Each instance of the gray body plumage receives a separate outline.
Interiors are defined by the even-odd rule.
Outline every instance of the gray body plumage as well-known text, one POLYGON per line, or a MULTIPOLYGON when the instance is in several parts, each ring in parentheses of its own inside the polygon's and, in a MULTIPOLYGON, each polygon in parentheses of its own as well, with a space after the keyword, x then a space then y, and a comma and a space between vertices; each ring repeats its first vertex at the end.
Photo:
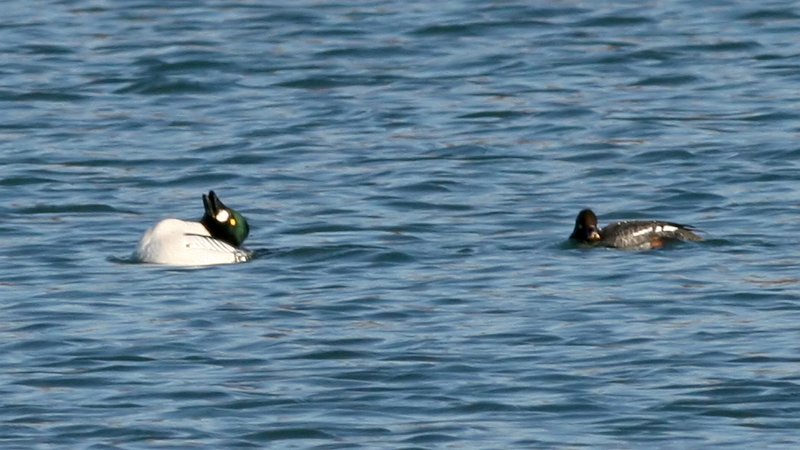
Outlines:
POLYGON ((603 228, 600 232, 601 239, 598 244, 610 247, 629 249, 644 249, 653 248, 654 241, 672 241, 676 240, 691 241, 699 241, 703 239, 693 232, 688 226, 679 224, 652 220, 653 221, 624 221, 611 224, 603 228))

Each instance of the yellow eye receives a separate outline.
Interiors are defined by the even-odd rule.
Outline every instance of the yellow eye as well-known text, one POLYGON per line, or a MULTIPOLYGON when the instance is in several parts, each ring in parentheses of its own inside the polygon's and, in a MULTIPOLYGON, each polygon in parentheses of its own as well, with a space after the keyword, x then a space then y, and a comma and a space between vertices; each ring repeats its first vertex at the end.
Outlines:
POLYGON ((229 223, 231 226, 235 226, 236 224, 237 223, 235 218, 231 218, 229 221, 229 223))

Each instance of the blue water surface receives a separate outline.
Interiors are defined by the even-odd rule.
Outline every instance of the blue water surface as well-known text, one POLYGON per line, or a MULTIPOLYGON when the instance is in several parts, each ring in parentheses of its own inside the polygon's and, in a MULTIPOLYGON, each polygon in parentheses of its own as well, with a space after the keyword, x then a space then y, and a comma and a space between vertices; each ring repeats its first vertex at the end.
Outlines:
POLYGON ((0 315, 0 449, 301 448, 305 449, 550 448, 799 448, 800 439, 800 281, 798 259, 800 203, 800 8, 793 2, 691 2, 329 1, 5 1, 0 31, 0 199, 0 315), (212 189, 251 222, 249 246, 259 256, 249 263, 200 269, 137 264, 129 258, 143 232, 163 217, 200 218, 202 194, 212 189), (603 223, 628 218, 657 218, 696 225, 707 240, 648 252, 579 248, 566 242, 578 210, 592 206, 603 223))

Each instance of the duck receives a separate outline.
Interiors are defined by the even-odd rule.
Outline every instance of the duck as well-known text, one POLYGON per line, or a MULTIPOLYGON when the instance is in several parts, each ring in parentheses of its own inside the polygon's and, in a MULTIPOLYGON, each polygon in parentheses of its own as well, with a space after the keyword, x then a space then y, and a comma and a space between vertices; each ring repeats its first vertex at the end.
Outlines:
POLYGON ((612 223, 601 229, 598 225, 597 215, 590 209, 584 209, 578 213, 570 239, 587 245, 637 250, 662 248, 668 243, 678 241, 703 241, 702 237, 695 233, 695 228, 689 225, 675 223, 656 220, 631 220, 612 223))
POLYGON ((203 266, 239 263, 249 261, 253 253, 241 247, 249 232, 249 226, 244 216, 237 211, 224 205, 212 189, 207 195, 203 194, 202 198, 205 211, 200 221, 188 221, 172 218, 163 219, 144 233, 133 256, 138 262, 179 266, 203 266))

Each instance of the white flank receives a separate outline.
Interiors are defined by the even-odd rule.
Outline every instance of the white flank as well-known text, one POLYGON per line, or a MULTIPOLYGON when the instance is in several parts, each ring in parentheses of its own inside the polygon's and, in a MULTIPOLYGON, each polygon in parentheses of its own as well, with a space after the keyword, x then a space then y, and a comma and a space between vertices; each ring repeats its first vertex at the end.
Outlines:
POLYGON ((190 222, 174 219, 165 219, 149 230, 143 236, 135 253, 135 258, 141 262, 182 266, 199 266, 219 264, 227 264, 246 261, 251 257, 249 253, 241 249, 237 249, 222 241, 212 238, 202 224, 197 222, 190 222))

